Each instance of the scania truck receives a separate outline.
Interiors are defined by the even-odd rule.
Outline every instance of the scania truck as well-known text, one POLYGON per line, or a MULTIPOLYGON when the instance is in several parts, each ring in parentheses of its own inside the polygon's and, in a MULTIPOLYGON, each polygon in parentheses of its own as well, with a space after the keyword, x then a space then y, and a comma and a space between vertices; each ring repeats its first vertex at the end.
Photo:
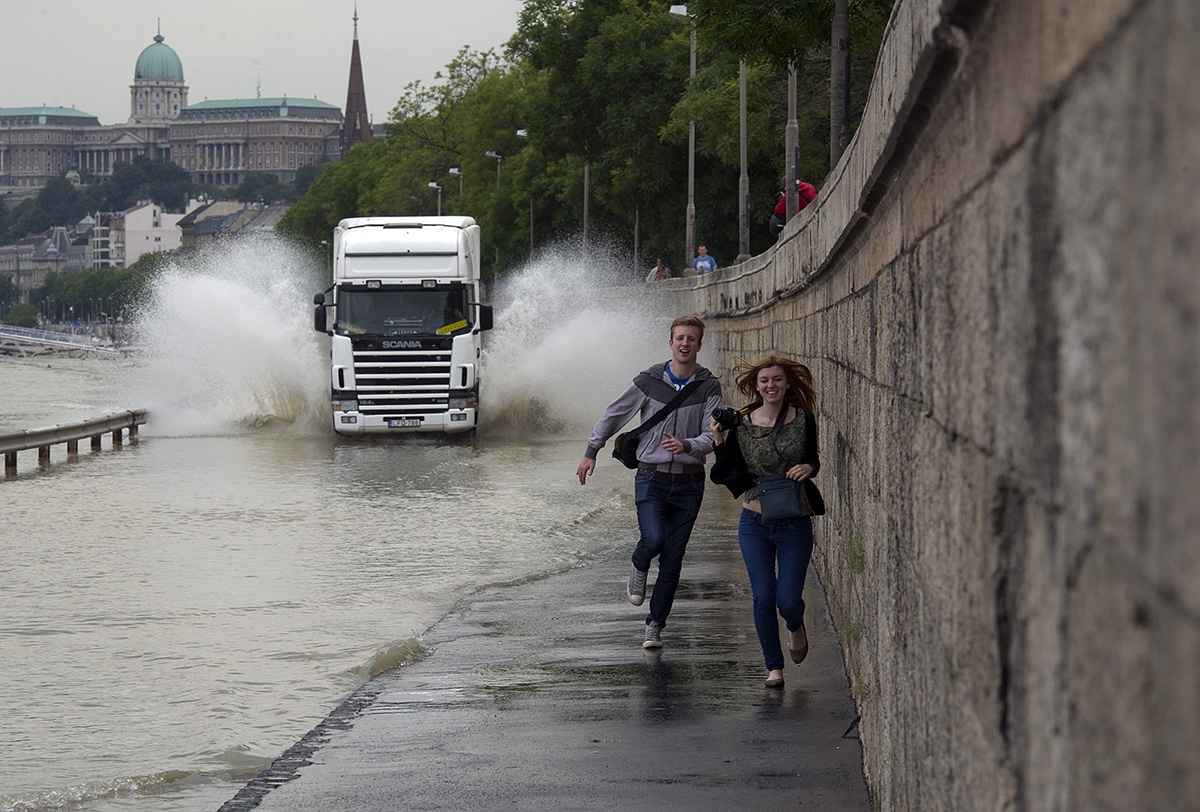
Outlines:
POLYGON ((331 394, 333 427, 337 433, 358 435, 409 432, 463 433, 477 428, 479 412, 481 333, 492 328, 492 306, 484 304, 480 268, 480 227, 471 217, 371 217, 343 219, 333 234, 333 285, 315 296, 314 328, 331 336, 331 394))

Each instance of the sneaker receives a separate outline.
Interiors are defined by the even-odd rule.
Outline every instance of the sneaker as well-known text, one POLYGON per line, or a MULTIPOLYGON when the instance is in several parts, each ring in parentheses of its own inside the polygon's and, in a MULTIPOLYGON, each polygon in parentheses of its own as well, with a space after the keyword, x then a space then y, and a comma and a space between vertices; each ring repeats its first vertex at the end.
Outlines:
POLYGON ((648 571, 642 571, 637 569, 635 565, 631 565, 631 570, 627 587, 627 594, 629 602, 635 606, 639 606, 643 603, 645 596, 648 571))
POLYGON ((661 633, 662 625, 654 621, 650 621, 646 626, 643 647, 645 649, 660 649, 664 647, 661 638, 661 633))

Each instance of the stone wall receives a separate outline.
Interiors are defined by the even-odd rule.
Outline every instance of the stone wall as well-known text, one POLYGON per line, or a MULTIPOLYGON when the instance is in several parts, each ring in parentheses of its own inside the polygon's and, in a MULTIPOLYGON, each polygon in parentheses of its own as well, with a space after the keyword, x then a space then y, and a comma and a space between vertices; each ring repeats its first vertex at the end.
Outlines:
POLYGON ((816 566, 828 593, 861 723, 867 781, 878 810, 1200 810, 1200 210, 1200 2, 1184 0, 898 0, 862 127, 815 203, 792 222, 772 252, 709 276, 658 283, 677 312, 701 312, 711 321, 705 356, 727 382, 733 359, 778 349, 808 362, 819 385, 823 488, 829 511, 819 522, 816 566))

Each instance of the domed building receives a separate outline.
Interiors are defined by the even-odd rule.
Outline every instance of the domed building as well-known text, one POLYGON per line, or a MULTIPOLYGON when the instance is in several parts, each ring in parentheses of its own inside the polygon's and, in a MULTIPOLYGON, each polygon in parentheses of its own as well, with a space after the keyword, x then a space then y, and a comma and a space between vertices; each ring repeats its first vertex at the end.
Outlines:
MULTIPOLYGON (((189 173, 195 183, 238 186, 250 172, 270 172, 289 184, 303 166, 340 160, 343 117, 339 107, 313 98, 277 97, 202 101, 190 105, 182 60, 159 31, 137 57, 130 93, 130 117, 124 124, 104 125, 94 116, 74 108, 54 107, 0 108, 0 190, 12 204, 33 195, 51 179, 75 169, 84 180, 109 178, 118 163, 131 163, 138 157, 170 159, 189 173)), ((366 109, 356 112, 356 118, 366 119, 366 109)))
POLYGON ((175 51, 166 44, 160 31, 154 38, 154 42, 143 50, 137 60, 134 73, 134 83, 131 87, 131 110, 129 122, 158 121, 177 118, 181 110, 187 106, 187 87, 184 83, 184 75, 182 63, 175 51))

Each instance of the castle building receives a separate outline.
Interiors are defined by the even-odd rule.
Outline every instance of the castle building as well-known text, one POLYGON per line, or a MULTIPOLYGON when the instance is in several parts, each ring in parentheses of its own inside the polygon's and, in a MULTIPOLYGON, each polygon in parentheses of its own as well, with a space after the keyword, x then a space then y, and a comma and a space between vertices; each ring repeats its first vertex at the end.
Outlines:
MULTIPOLYGON (((291 183, 300 167, 341 160, 343 138, 342 115, 338 107, 316 99, 270 98, 211 100, 190 104, 181 60, 159 32, 138 57, 130 90, 130 117, 124 124, 102 125, 96 117, 74 108, 50 107, 0 108, 0 194, 10 201, 34 194, 50 180, 73 168, 102 180, 112 175, 115 165, 140 157, 169 159, 186 170, 196 183, 230 187, 241 184, 250 172, 272 172, 284 183, 291 183)), ((362 106, 354 113, 364 121, 366 114, 360 65, 355 95, 353 72, 358 53, 356 18, 350 95, 362 106)))

